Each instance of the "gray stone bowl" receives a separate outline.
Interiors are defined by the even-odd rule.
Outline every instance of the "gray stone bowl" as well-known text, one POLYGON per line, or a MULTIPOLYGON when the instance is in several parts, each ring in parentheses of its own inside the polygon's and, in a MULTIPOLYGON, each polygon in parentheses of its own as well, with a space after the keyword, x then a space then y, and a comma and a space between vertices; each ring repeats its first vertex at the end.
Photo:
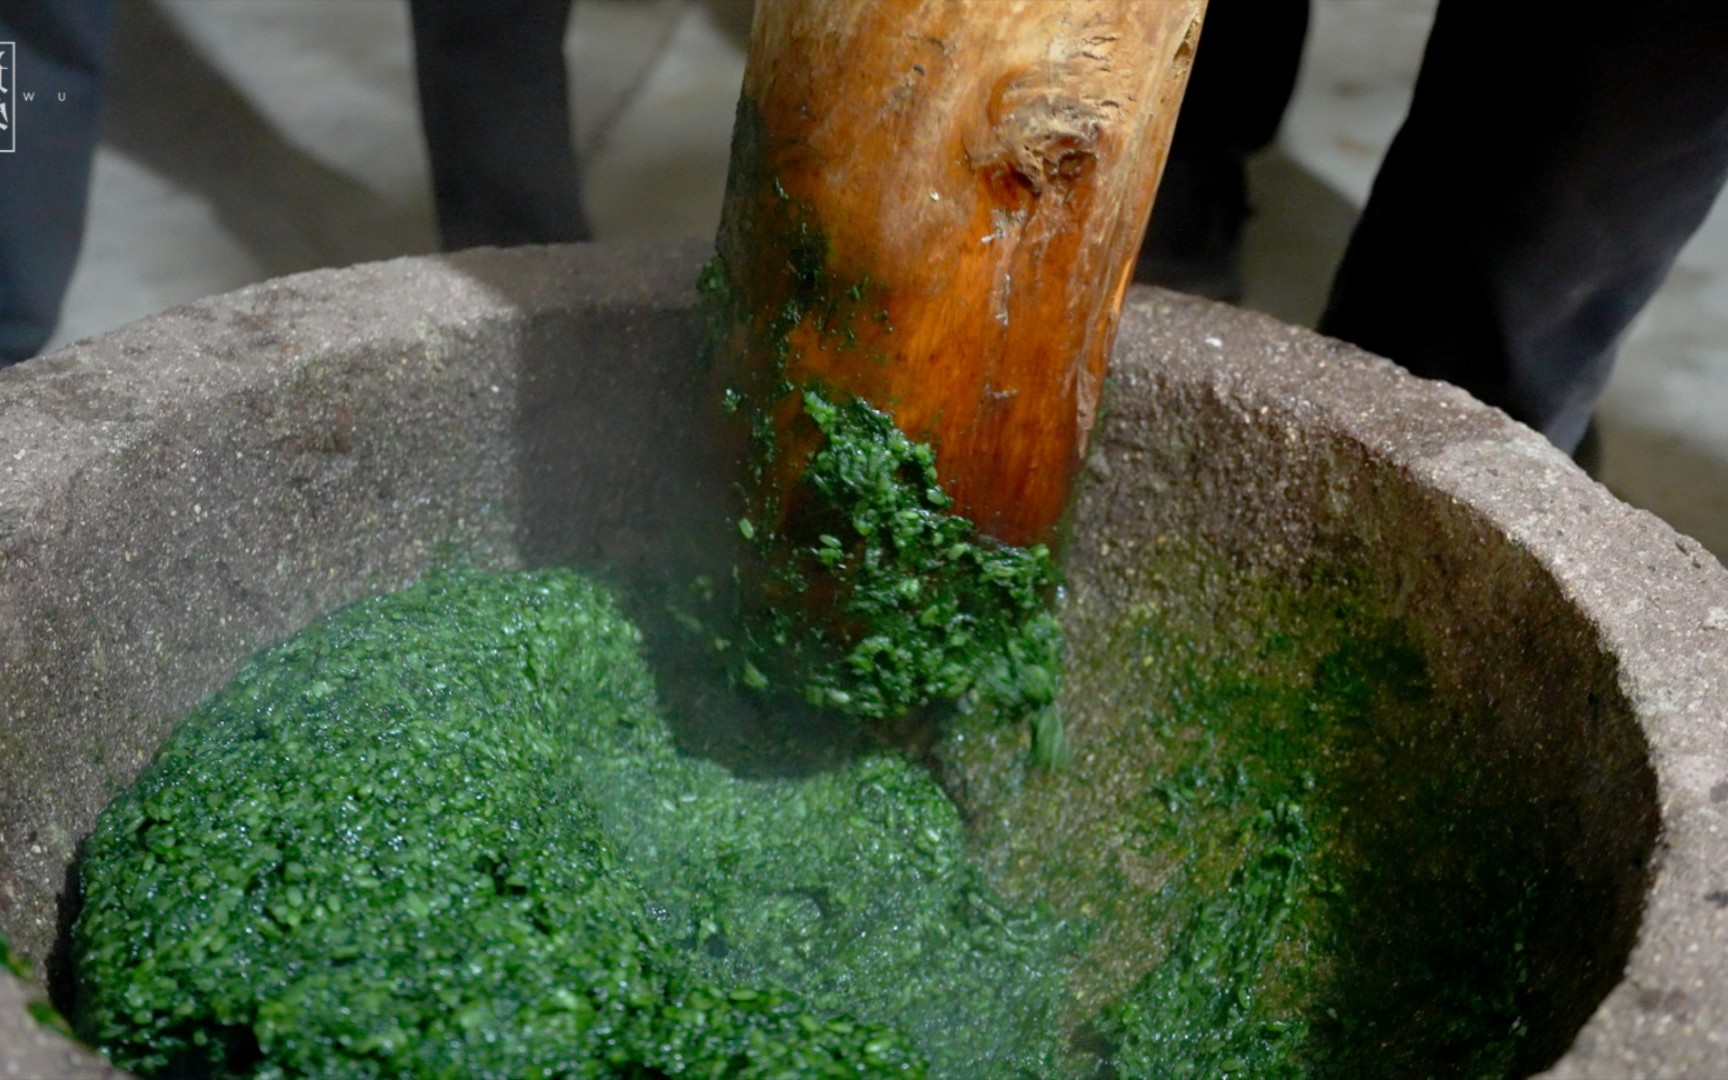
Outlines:
MULTIPOLYGON (((699 249, 582 247, 471 252, 298 275, 185 306, 0 373, 0 929, 34 966, 33 981, 0 973, 0 1075, 103 1075, 101 1060, 37 1023, 26 1006, 54 982, 71 861, 100 807, 138 772, 176 721, 259 647, 348 601, 404 584, 451 554, 493 567, 575 559, 627 569, 702 557, 691 540, 722 506, 724 471, 703 449, 694 283, 699 249)), ((1728 1076, 1728 575, 1695 543, 1613 498, 1532 433, 1453 389, 1411 378, 1383 360, 1263 317, 1163 292, 1135 290, 1128 299, 1104 414, 1071 522, 1066 565, 1071 649, 1083 660, 1115 618, 1149 602, 1188 604, 1195 634, 1230 638, 1235 585, 1216 582, 1173 597, 1142 556, 1171 537, 1247 581, 1297 580, 1315 565, 1339 563, 1406 629, 1455 716, 1490 716, 1431 768, 1469 773, 1529 844, 1548 909, 1530 949, 1544 985, 1529 1006, 1540 1036, 1526 1065, 1558 1075, 1728 1076)), ((1067 702, 1080 746, 1098 720, 1075 679, 1067 702)))

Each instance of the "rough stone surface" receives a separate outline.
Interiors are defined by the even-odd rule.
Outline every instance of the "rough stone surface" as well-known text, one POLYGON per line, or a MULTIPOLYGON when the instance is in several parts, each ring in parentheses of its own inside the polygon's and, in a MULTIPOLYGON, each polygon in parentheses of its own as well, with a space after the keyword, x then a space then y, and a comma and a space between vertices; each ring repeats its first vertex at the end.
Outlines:
POLYGON ((28 1080, 100 1080, 126 1076, 100 1056, 62 1036, 30 1015, 30 1005, 41 1005, 44 997, 37 988, 7 976, 0 976, 0 1077, 28 1080))
MULTIPOLYGON (((693 402, 711 394, 696 366, 695 250, 576 248, 476 252, 295 276, 177 309, 0 374, 0 927, 52 984, 70 859, 102 803, 140 768, 172 723, 257 648, 325 610, 406 581, 440 558, 502 566, 574 558, 625 568, 703 558, 694 524, 718 514, 725 475, 693 402)), ((1121 579, 1123 552, 1177 530, 1260 572, 1296 574, 1315 555, 1349 550, 1387 602, 1408 615, 1445 692, 1496 707, 1495 766, 1527 799, 1553 862, 1591 887, 1577 912, 1559 913, 1543 969, 1557 972, 1544 1020, 1556 1033, 1554 1075, 1728 1076, 1728 574, 1695 544, 1614 499, 1533 434, 1450 388, 1413 379, 1381 360, 1268 319, 1160 292, 1130 295, 1105 414, 1073 519, 1070 588, 1121 579), (1583 947, 1610 978, 1565 977, 1566 949, 1583 947)), ((19 983, 0 975, 0 1076, 67 1074, 72 1049, 21 1014, 19 983)))
POLYGON ((1565 924, 1543 969, 1563 973, 1565 940, 1594 942, 1621 975, 1611 983, 1556 986, 1547 1021, 1560 1026, 1551 1076, 1728 1076, 1728 634, 1718 627, 1728 575, 1698 544, 1612 497, 1538 436, 1452 387, 1412 378, 1385 360, 1257 315, 1166 294, 1143 292, 1131 298, 1117 355, 1108 417, 1077 512, 1068 572, 1083 589, 1101 552, 1170 530, 1196 535, 1250 567, 1294 573, 1313 555, 1351 547, 1393 609, 1406 611, 1438 681, 1460 700, 1491 703, 1504 720, 1498 743, 1506 783, 1523 787, 1553 853, 1591 892, 1596 910, 1552 913, 1565 924))

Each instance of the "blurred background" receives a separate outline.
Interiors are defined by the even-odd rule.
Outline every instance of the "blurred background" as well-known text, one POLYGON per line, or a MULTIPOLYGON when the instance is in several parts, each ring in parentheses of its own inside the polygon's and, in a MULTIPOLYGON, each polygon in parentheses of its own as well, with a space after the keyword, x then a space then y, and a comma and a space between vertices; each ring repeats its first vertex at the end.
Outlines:
MULTIPOLYGON (((120 5, 86 240, 52 348, 180 303, 294 271, 437 250, 431 196, 417 111, 406 0, 133 0, 120 5)), ((599 239, 711 238, 717 223, 750 12, 749 0, 577 0, 566 43, 590 220, 599 239)), ((1245 305, 1311 326, 1381 156, 1403 117, 1433 13, 1433 0, 1315 0, 1300 81, 1277 144, 1253 162, 1244 262, 1245 305)), ((1622 498, 1656 513, 1728 559, 1728 211, 1719 205, 1687 248, 1668 282, 1630 330, 1598 416, 1603 448, 1602 480, 1622 498)))

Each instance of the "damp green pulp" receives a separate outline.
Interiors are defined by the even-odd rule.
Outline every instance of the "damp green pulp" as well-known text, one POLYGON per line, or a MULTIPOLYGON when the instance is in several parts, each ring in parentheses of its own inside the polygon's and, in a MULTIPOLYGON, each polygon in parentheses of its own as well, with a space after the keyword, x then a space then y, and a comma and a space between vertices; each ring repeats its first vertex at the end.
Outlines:
POLYGON ((454 573, 340 611, 260 655, 184 722, 143 776, 101 815, 80 867, 84 906, 72 934, 78 1032, 124 1067, 149 1075, 922 1076, 928 1060, 947 1075, 981 1061, 984 1075, 1038 1074, 1054 1053, 1067 928, 1045 912, 1002 905, 964 860, 959 816, 925 771, 885 752, 805 780, 747 781, 674 749, 633 629, 605 592, 571 572, 454 573))
POLYGON ((933 447, 910 440, 887 415, 858 400, 834 401, 812 389, 800 395, 803 409, 822 436, 799 481, 811 528, 777 534, 748 529, 766 558, 772 595, 786 600, 762 616, 756 634, 778 648, 808 703, 872 719, 891 719, 916 709, 973 698, 997 714, 1031 723, 1034 754, 1047 765, 1062 753, 1055 701, 1061 682, 1062 634, 1048 603, 1059 578, 1052 557, 1042 544, 1020 549, 980 538, 969 521, 950 512, 952 501, 939 486, 933 447), (799 617, 810 608, 811 591, 834 589, 834 612, 822 622, 799 617))
POLYGON ((1100 614, 1079 594, 1064 613, 1081 646, 1068 675, 1077 704, 1074 760, 1061 771, 1033 766, 1021 735, 980 711, 962 716, 935 750, 937 774, 890 751, 854 748, 822 769, 755 777, 683 751, 658 704, 638 633, 605 590, 564 569, 512 574, 448 573, 336 613, 261 655, 186 721, 144 776, 102 815, 80 869, 86 904, 73 932, 78 1033, 141 1074, 868 1076, 995 1077, 1441 1075, 1501 1077, 1542 1067, 1548 1034, 1533 1030, 1529 934, 1564 894, 1487 774, 1470 771, 1483 723, 1440 700, 1416 642, 1345 576, 1296 586, 1229 576, 1171 586, 1176 595, 1231 595, 1235 614, 1210 647, 1176 609, 1151 602, 1100 614))
POLYGON ((1098 615, 1074 597, 1065 618, 1079 654, 1071 668, 1074 761, 1059 774, 1027 769, 986 725, 955 733, 946 763, 968 792, 975 856, 1009 897, 1035 895, 1096 927, 1070 982, 1076 1046, 1091 1056, 1075 1074, 1102 1067, 1119 1077, 1508 1076, 1539 1070, 1556 1050, 1553 1031, 1538 1031, 1542 997, 1528 947, 1543 912, 1574 901, 1564 882, 1544 873, 1540 838, 1523 829, 1514 788, 1485 767, 1493 718, 1458 710, 1439 694, 1417 643, 1349 574, 1320 573, 1304 584, 1253 579, 1206 556, 1164 556, 1132 572, 1171 578, 1170 595, 1193 603, 1144 603, 1098 615))
MULTIPOLYGON (((1159 961, 1093 1021, 1121 1075, 1170 1077, 1380 1075, 1514 1076, 1527 1025, 1519 999, 1529 990, 1523 937, 1532 919, 1530 872, 1519 843, 1479 814, 1459 813, 1465 781, 1396 761, 1397 716, 1433 715, 1433 690, 1419 656, 1399 630, 1347 602, 1325 617, 1303 620, 1324 636, 1304 647, 1274 632, 1259 643, 1276 667, 1281 649, 1311 665, 1308 679, 1267 683, 1232 669, 1193 673, 1162 700, 1154 730, 1171 752, 1123 818, 1138 852, 1174 868, 1168 883, 1151 897, 1149 913, 1161 923, 1165 949, 1159 961)), ((1143 645, 1171 653, 1175 643, 1142 624, 1143 645)))

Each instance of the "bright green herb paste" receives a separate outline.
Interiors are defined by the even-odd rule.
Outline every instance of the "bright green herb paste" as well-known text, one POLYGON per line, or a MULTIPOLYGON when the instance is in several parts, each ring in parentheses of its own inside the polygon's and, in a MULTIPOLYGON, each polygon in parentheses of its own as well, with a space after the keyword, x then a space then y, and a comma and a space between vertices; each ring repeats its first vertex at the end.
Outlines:
POLYGON ((89 840, 82 868, 84 907, 74 931, 77 1030, 121 1065, 145 1074, 505 1076, 917 1076, 929 1060, 941 1075, 1042 1075, 1058 1050, 1065 928, 1051 917, 1005 908, 963 860, 959 816, 925 771, 885 752, 803 781, 749 782, 674 750, 632 627, 601 589, 565 571, 439 574, 406 591, 351 606, 263 653, 183 724, 136 786, 110 805, 89 840))
POLYGON ((564 570, 514 574, 449 573, 337 613, 261 655, 187 721, 138 784, 108 808, 86 848, 83 913, 74 930, 77 1030, 121 1064, 145 1074, 282 1075, 1159 1077, 1389 1075, 1505 1076, 1541 1067, 1567 1035, 1530 1027, 1538 999, 1525 947, 1540 912, 1566 900, 1490 775, 1433 766, 1475 760, 1471 719, 1448 714, 1408 638, 1345 585, 1253 592, 1224 572, 1171 584, 1173 596, 1231 592, 1237 614, 1213 642, 1155 603, 1096 619, 1081 596, 1067 614, 1077 634, 1075 759, 1061 771, 1030 766, 1023 736, 983 715, 962 720, 937 749, 945 785, 962 793, 966 822, 924 767, 869 749, 803 775, 751 779, 680 751, 659 709, 635 631, 603 590, 564 570))
MULTIPOLYGON (((1026 768, 1015 744, 987 722, 956 733, 943 750, 950 785, 965 789, 974 856, 1008 896, 1037 897, 1095 927, 1069 985, 1076 1040, 1121 1077, 1506 1077, 1543 1069, 1571 1038, 1553 1027, 1531 956, 1544 911, 1565 910, 1579 894, 1551 865, 1527 798, 1493 766, 1493 716, 1464 711, 1437 693, 1419 648, 1400 622, 1347 574, 1316 568, 1311 582, 1258 579, 1208 553, 1172 545, 1149 558, 1124 561, 1141 603, 1090 608, 1111 573, 1098 571, 1065 612, 1074 659, 1068 671, 1072 763, 1058 772, 1026 768)), ((1579 947, 1570 960, 1578 972, 1603 962, 1579 947)))
POLYGON ((800 394, 802 409, 823 436, 799 480, 809 517, 824 527, 779 535, 744 524, 747 536, 765 556, 771 593, 782 600, 755 628, 757 652, 780 651, 808 703, 879 721, 934 704, 948 705, 969 697, 1004 716, 1029 723, 1034 754, 1042 764, 1056 764, 1062 753, 1055 699, 1061 683, 1062 635, 1049 601, 1059 580, 1054 560, 1043 544, 1025 548, 996 544, 978 535, 970 521, 949 511, 953 501, 939 486, 933 447, 907 438, 890 417, 858 399, 835 401, 812 389, 800 394), (822 623, 798 617, 813 590, 832 591, 838 598, 832 618, 822 623))

